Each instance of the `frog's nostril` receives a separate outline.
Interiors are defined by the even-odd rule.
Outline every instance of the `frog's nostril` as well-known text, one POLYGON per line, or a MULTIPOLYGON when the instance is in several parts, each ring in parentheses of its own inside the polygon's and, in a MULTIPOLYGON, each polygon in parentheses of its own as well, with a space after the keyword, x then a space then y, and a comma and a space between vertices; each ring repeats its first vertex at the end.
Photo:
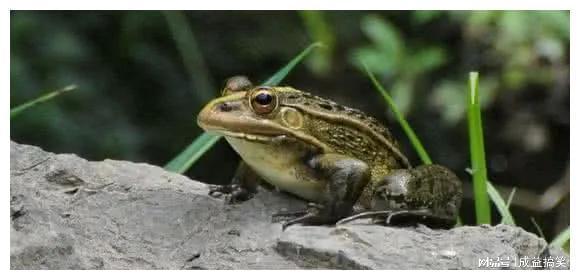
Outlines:
POLYGON ((227 103, 221 103, 218 107, 219 110, 223 112, 230 112, 233 108, 232 106, 227 103))

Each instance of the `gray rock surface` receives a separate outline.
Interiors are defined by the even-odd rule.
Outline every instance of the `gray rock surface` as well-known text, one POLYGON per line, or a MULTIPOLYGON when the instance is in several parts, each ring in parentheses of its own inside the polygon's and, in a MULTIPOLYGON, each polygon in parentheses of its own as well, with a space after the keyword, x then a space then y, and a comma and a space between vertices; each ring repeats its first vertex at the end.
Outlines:
POLYGON ((313 268, 320 267, 358 269, 471 269, 480 268, 478 263, 483 262, 481 269, 503 268, 490 266, 506 263, 514 268, 514 261, 518 263, 523 256, 544 258, 550 256, 554 261, 552 268, 556 268, 555 261, 558 257, 564 261, 558 264, 559 269, 569 268, 568 257, 560 250, 552 249, 543 251, 547 243, 538 237, 519 228, 505 225, 476 227, 470 226, 459 227, 449 230, 433 230, 423 226, 412 228, 397 228, 366 224, 362 224, 362 219, 360 224, 335 227, 293 227, 286 230, 277 243, 277 250, 302 267, 313 268), (489 267, 484 263, 489 259, 489 267))
MULTIPOLYGON (((301 209, 304 203, 284 194, 264 190, 251 200, 237 205, 225 205, 222 200, 207 196, 208 186, 154 166, 123 161, 106 160, 101 162, 90 162, 70 154, 52 154, 35 147, 11 142, 10 183, 11 246, 10 257, 12 269, 283 269, 316 268, 378 269, 478 269, 478 259, 506 257, 540 256, 546 243, 541 239, 516 227, 503 226, 489 227, 462 227, 449 230, 432 230, 425 227, 409 228, 395 228, 370 225, 364 221, 337 227, 314 227, 292 226, 282 233, 280 223, 271 222, 271 214, 282 209, 301 209)), ((559 256, 566 258, 565 266, 569 267, 568 257, 558 249, 550 249, 543 252, 555 258, 559 256)))

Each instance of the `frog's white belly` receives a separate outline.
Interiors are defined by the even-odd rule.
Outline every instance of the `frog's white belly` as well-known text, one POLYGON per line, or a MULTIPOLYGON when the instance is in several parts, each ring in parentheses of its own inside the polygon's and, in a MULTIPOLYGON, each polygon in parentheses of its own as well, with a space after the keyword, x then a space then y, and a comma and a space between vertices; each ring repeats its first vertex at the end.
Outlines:
POLYGON ((278 146, 274 147, 270 145, 254 142, 232 137, 224 137, 248 165, 262 178, 279 189, 293 194, 310 201, 320 202, 324 191, 325 182, 309 175, 310 172, 296 153, 291 151, 282 151, 283 147, 278 146))

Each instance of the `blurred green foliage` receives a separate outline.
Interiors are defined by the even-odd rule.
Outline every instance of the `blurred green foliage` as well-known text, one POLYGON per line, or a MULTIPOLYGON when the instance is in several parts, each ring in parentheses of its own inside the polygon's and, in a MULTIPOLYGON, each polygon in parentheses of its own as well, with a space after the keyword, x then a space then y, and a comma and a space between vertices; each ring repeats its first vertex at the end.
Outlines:
MULTIPOLYGON (((481 104, 485 109, 500 93, 518 92, 531 84, 547 85, 555 83, 557 79, 561 79, 569 62, 569 13, 565 11, 539 12, 498 11, 488 12, 478 12, 469 13, 461 12, 453 12, 449 14, 451 20, 464 25, 462 32, 465 39, 465 43, 478 53, 466 54, 469 59, 476 60, 479 69, 483 74, 480 83, 481 91, 487 93, 482 95, 481 104)), ((463 99, 463 86, 461 77, 457 75, 442 79, 434 89, 433 102, 444 114, 444 119, 449 123, 454 123, 460 121, 466 108, 448 100, 463 99)))
POLYGON ((307 59, 307 63, 312 72, 318 75, 328 75, 332 66, 332 56, 335 46, 335 37, 327 20, 325 20, 323 12, 319 11, 300 11, 299 13, 304 23, 305 27, 313 41, 320 42, 324 47, 316 50, 311 57, 307 59))
POLYGON ((397 106, 404 114, 408 112, 412 103, 412 99, 414 95, 414 83, 421 76, 439 66, 445 61, 445 53, 441 47, 427 45, 413 46, 413 43, 404 40, 395 26, 377 15, 368 15, 362 18, 361 25, 361 29, 370 40, 371 44, 353 50, 351 60, 353 64, 360 65, 361 62, 367 65, 372 72, 379 75, 391 83, 392 93, 394 101, 397 106))

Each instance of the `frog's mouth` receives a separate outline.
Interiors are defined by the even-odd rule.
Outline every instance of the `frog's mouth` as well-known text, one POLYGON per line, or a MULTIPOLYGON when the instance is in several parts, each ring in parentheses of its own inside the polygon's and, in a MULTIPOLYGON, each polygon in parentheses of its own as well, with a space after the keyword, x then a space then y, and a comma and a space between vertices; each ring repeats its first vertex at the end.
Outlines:
POLYGON ((271 142, 276 138, 281 137, 285 137, 285 135, 269 135, 251 134, 247 133, 230 131, 217 129, 215 130, 210 130, 207 132, 211 133, 221 135, 225 137, 230 137, 234 138, 241 139, 252 142, 261 142, 259 143, 271 142))
POLYGON ((281 133, 262 133, 250 132, 252 133, 236 131, 212 125, 204 124, 200 125, 205 131, 211 134, 240 139, 252 142, 258 142, 263 143, 270 142, 274 141, 274 139, 282 137, 289 137, 281 133))

